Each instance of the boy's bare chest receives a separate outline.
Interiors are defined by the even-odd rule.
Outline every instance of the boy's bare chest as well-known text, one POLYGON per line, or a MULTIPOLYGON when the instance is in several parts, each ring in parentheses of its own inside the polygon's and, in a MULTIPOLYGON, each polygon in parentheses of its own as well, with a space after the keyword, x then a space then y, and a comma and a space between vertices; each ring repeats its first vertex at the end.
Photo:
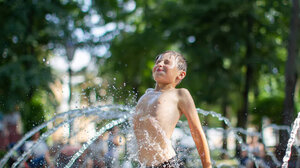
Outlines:
POLYGON ((163 115, 161 114, 167 115, 168 113, 173 112, 177 110, 177 106, 176 99, 173 93, 166 93, 156 92, 152 92, 144 95, 139 102, 137 106, 138 113, 146 115, 149 114, 153 116, 154 116, 163 115))

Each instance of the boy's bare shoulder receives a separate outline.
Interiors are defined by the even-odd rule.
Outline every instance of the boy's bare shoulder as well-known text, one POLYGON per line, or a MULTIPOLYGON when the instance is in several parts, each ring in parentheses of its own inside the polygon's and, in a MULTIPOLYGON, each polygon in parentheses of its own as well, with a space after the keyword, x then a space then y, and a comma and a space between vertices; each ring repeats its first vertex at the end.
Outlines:
POLYGON ((178 89, 177 90, 177 94, 179 102, 180 105, 187 106, 191 105, 193 103, 193 99, 188 89, 184 88, 180 88, 178 89))
POLYGON ((188 117, 188 116, 190 117, 198 112, 196 112, 196 108, 194 102, 194 101, 188 89, 182 88, 181 88, 177 90, 178 94, 178 106, 181 112, 188 117))
POLYGON ((190 93, 188 89, 184 88, 180 88, 176 89, 176 91, 178 95, 178 96, 183 97, 190 96, 190 93))

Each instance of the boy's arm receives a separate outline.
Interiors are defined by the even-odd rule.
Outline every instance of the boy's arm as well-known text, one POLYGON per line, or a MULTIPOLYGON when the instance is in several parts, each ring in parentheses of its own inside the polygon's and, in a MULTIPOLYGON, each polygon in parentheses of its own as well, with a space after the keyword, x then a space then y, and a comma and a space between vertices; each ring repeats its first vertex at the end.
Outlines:
POLYGON ((210 154, 206 138, 202 128, 198 114, 193 100, 188 90, 186 89, 179 89, 179 107, 180 109, 186 117, 191 131, 192 136, 196 145, 196 147, 200 156, 202 164, 204 168, 209 168, 213 167, 211 165, 210 154))

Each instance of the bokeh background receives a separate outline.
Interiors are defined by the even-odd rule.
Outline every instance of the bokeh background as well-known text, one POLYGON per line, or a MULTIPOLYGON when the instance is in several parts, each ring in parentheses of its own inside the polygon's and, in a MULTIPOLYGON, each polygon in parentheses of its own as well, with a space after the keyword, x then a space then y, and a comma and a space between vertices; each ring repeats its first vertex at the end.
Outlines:
MULTIPOLYGON (((186 57, 188 64, 187 76, 178 87, 184 87, 190 90, 197 107, 219 113, 228 118, 234 126, 246 129, 252 127, 260 131, 265 121, 274 124, 291 126, 300 108, 299 97, 299 39, 299 0, 282 0, 278 1, 258 0, 213 0, 209 1, 187 0, 73 0, 27 0, 0 0, 0 127, 1 141, 0 149, 2 157, 7 151, 7 146, 16 142, 28 131, 59 113, 70 110, 109 104, 124 104, 134 106, 139 97, 149 88, 154 87, 151 71, 156 55, 167 50, 176 50, 186 57)), ((282 150, 279 154, 282 158, 289 136, 285 131, 277 133, 276 145, 280 145, 282 150)), ((203 125, 227 128, 223 123, 210 117, 200 116, 203 125)), ((52 143, 64 134, 60 132, 57 137, 49 137, 52 143)))

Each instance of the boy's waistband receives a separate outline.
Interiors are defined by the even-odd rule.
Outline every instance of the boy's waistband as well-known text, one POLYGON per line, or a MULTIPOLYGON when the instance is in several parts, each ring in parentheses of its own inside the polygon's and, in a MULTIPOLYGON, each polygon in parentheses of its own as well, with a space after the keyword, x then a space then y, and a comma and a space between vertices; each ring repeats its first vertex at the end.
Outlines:
POLYGON ((184 168, 184 164, 182 160, 181 160, 176 156, 172 158, 167 161, 164 162, 158 165, 154 166, 148 166, 145 168, 184 168))

